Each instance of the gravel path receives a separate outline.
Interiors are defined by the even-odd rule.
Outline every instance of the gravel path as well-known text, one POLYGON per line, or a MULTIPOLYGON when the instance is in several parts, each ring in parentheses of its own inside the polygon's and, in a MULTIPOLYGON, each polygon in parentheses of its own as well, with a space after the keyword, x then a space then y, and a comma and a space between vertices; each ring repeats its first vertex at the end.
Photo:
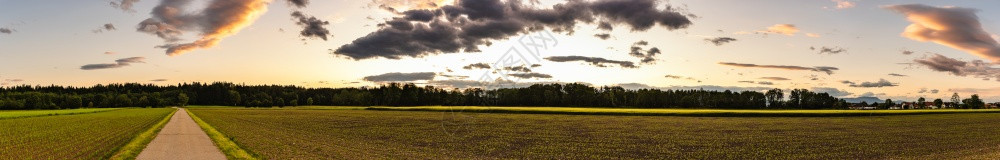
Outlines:
POLYGON ((136 159, 141 160, 189 160, 200 159, 222 160, 226 159, 225 155, 214 145, 212 141, 207 135, 194 121, 187 113, 185 109, 180 109, 172 116, 170 120, 144 150, 140 153, 136 159))

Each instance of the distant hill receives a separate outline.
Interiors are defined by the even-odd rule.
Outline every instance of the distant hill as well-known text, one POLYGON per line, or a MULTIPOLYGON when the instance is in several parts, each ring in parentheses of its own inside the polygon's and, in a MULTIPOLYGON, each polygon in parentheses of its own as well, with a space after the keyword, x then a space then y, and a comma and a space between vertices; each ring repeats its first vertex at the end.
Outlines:
POLYGON ((859 97, 855 98, 844 98, 842 99, 849 103, 857 103, 866 102, 870 104, 876 102, 881 103, 885 102, 885 101, 876 97, 859 97))

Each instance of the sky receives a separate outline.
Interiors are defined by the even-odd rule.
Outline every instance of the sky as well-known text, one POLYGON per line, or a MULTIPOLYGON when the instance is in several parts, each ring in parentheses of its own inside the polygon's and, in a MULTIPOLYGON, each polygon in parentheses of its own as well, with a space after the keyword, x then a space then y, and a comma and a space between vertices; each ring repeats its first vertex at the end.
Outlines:
POLYGON ((0 85, 50 85, 85 86, 113 83, 149 83, 167 85, 180 83, 221 81, 238 83, 296 85, 306 87, 348 87, 375 86, 390 82, 400 82, 451 88, 473 87, 495 82, 505 82, 526 85, 538 83, 584 83, 596 86, 621 86, 627 88, 734 90, 755 90, 804 88, 844 98, 866 96, 912 101, 919 97, 949 99, 954 92, 965 98, 976 93, 988 101, 1000 101, 1000 43, 1000 17, 985 15, 1000 15, 1000 1, 959 0, 947 1, 789 0, 748 1, 730 0, 431 0, 111 0, 88 1, 56 0, 41 1, 0 0, 0 85))

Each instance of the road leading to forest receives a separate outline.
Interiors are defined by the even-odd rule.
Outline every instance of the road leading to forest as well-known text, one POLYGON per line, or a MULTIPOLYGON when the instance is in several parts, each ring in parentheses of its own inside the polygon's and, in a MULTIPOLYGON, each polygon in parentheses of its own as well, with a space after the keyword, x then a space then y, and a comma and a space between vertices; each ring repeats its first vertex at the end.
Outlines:
POLYGON ((226 159, 225 155, 216 147, 208 136, 195 122, 187 113, 185 109, 181 108, 173 115, 170 120, 158 134, 137 157, 138 160, 192 160, 197 159, 216 160, 214 159, 222 160, 226 159))

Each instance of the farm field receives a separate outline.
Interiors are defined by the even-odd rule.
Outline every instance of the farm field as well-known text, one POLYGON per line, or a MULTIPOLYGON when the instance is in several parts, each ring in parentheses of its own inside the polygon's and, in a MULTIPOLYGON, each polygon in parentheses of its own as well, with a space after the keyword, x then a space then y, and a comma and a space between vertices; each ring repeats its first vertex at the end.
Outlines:
POLYGON ((116 110, 121 108, 87 108, 83 109, 76 109, 54 110, 18 110, 4 111, 0 111, 0 119, 22 118, 27 117, 45 116, 58 115, 81 114, 116 110))
MULTIPOLYGON (((473 106, 419 106, 415 107, 366 107, 367 110, 410 111, 464 112, 487 113, 511 113, 534 114, 565 114, 588 115, 621 115, 644 116, 684 116, 707 117, 821 117, 828 116, 832 117, 841 116, 866 116, 899 115, 938 114, 963 113, 1000 113, 1000 109, 940 109, 932 110, 928 109, 924 110, 763 110, 759 109, 751 110, 727 109, 654 109, 632 108, 585 108, 563 107, 495 107, 473 106)), ((331 108, 345 108, 343 107, 328 107, 331 108)))
POLYGON ((917 115, 836 117, 704 117, 526 114, 350 110, 280 109, 276 110, 205 108, 189 111, 251 153, 267 159, 399 159, 404 158, 427 159, 508 158, 521 159, 551 159, 556 158, 579 159, 638 158, 674 159, 737 159, 754 158, 777 159, 921 159, 966 158, 978 155, 997 155, 1000 142, 1000 113, 935 114, 917 115))
POLYGON ((21 118, 0 120, 0 155, 4 155, 4 159, 108 159, 117 151, 141 133, 149 129, 175 110, 171 108, 159 108, 157 109, 122 109, 103 112, 80 114, 21 118))

